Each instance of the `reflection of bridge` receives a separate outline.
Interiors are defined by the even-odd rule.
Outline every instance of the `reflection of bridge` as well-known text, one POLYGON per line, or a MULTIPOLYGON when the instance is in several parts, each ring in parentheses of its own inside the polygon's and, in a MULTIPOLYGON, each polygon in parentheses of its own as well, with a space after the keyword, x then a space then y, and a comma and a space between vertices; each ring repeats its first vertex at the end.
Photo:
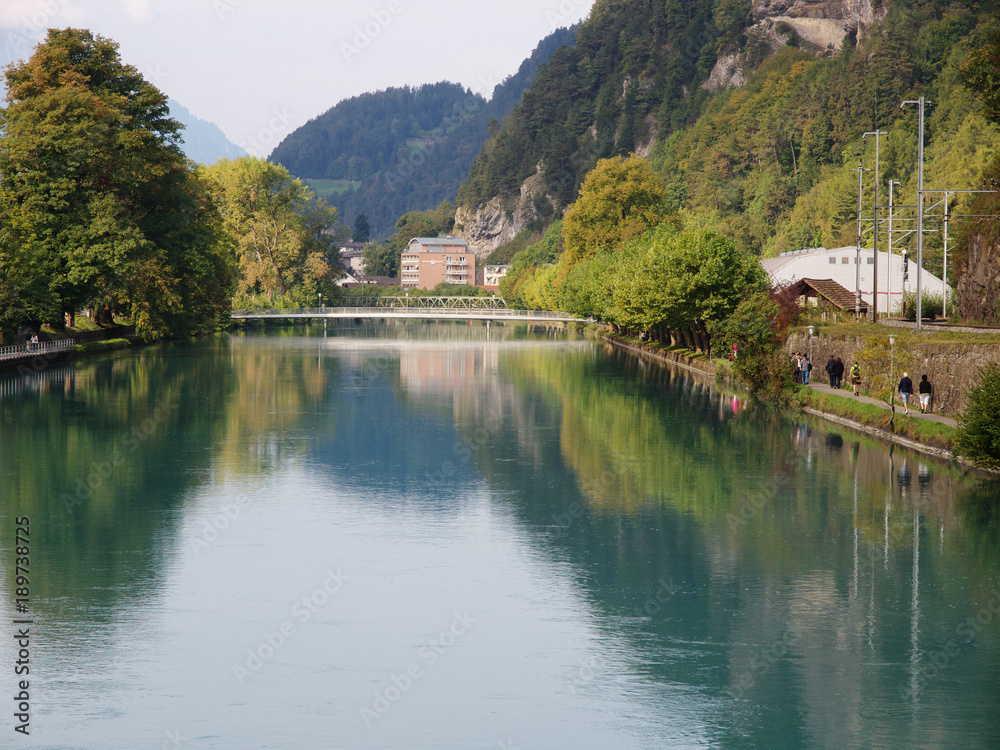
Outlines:
POLYGON ((580 318, 561 312, 518 310, 508 309, 503 299, 495 297, 357 297, 349 299, 351 305, 334 307, 233 310, 231 318, 241 320, 264 319, 286 319, 316 318, 320 319, 401 318, 447 320, 451 319, 496 321, 505 320, 531 322, 581 322, 580 318))

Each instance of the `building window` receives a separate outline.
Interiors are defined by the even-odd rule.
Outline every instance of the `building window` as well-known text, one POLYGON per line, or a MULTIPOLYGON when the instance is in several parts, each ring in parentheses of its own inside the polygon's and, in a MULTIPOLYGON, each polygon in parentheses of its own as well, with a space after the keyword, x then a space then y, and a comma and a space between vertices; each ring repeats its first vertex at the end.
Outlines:
POLYGON ((868 258, 867 260, 867 264, 870 265, 874 265, 874 258, 868 258))
POLYGON ((829 259, 829 263, 832 264, 836 264, 836 258, 831 256, 829 259))
POLYGON ((847 256, 843 257, 842 258, 842 264, 846 264, 845 265, 850 263, 850 261, 849 257, 845 257, 847 256))

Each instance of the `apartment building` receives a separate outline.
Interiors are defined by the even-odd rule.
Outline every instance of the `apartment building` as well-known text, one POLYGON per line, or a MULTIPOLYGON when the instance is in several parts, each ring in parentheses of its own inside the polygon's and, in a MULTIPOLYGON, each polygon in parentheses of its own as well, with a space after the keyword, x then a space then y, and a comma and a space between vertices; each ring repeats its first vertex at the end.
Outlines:
POLYGON ((442 282, 475 285, 476 275, 475 255, 469 249, 466 241, 450 236, 436 238, 412 238, 401 257, 401 286, 405 289, 430 289, 442 282))

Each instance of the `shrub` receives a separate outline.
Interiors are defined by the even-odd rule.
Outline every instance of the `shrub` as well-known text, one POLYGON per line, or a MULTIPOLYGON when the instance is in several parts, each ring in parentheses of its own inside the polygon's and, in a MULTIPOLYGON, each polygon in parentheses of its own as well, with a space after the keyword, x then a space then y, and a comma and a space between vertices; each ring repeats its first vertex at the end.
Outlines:
POLYGON ((966 407, 959 417, 960 426, 956 445, 959 453, 980 466, 995 469, 1000 468, 1000 364, 990 363, 978 370, 979 381, 970 390, 966 407))
MULTIPOLYGON (((943 300, 940 294, 924 292, 921 296, 921 314, 923 318, 933 319, 942 315, 943 311, 943 300)), ((911 321, 915 320, 916 314, 916 296, 915 292, 906 291, 903 296, 903 317, 911 321)))

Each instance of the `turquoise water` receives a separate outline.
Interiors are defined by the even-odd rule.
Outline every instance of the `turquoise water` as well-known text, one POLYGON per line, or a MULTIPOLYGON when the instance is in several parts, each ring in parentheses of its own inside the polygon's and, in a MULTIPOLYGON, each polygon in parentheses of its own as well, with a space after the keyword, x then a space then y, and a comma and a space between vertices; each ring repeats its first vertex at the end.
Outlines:
POLYGON ((513 327, 407 324, 291 329, 160 347, 0 379, 0 672, 8 706, 0 726, 0 746, 35 748, 848 748, 984 748, 1000 746, 1000 536, 996 512, 998 487, 950 466, 819 423, 772 415, 687 373, 638 361, 587 339, 513 327), (27 617, 31 622, 28 736, 16 732, 18 647, 14 620, 27 617), (16 518, 30 521, 30 604, 17 614, 16 518))

